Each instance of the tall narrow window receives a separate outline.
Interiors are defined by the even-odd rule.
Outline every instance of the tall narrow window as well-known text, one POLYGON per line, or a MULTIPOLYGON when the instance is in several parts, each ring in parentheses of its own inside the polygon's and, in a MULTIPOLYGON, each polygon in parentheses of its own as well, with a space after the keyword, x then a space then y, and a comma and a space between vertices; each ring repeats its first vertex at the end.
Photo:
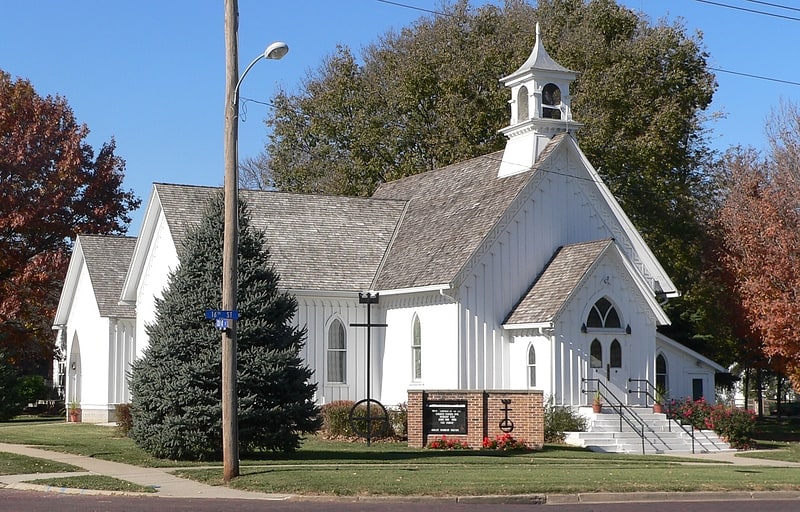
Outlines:
POLYGON ((667 392, 669 388, 668 385, 668 375, 667 360, 663 354, 659 354, 656 359, 656 379, 655 384, 658 389, 659 386, 662 391, 667 392))
POLYGON ((622 368, 622 351, 620 342, 615 338, 610 345, 610 362, 610 367, 615 368, 622 368))
POLYGON ((590 368, 602 368, 602 347, 600 341, 596 339, 594 339, 591 344, 590 349, 590 368))
POLYGON ((343 324, 337 319, 331 323, 328 333, 327 362, 327 382, 332 383, 346 383, 346 334, 343 324))
POLYGON ((536 387, 536 355, 535 350, 533 345, 531 345, 528 350, 527 364, 528 372, 528 387, 532 388, 536 387))
POLYGON ((517 112, 517 122, 520 123, 529 120, 529 107, 528 90, 525 86, 521 86, 518 91, 517 98, 518 103, 517 112))
POLYGON ((413 322, 412 345, 411 347, 412 351, 412 381, 421 381, 422 373, 421 330, 419 318, 415 315, 413 322))
POLYGON ((621 328, 621 324, 619 316, 616 310, 610 301, 605 298, 601 298, 594 304, 589 313, 586 324, 591 328, 621 328))

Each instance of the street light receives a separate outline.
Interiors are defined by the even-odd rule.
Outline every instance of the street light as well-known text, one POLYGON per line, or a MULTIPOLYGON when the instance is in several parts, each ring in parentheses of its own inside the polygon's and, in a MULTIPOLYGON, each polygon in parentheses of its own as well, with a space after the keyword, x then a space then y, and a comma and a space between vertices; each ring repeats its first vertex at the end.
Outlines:
MULTIPOLYGON (((224 155, 225 167, 224 190, 223 278, 222 291, 222 310, 234 312, 237 308, 238 249, 238 133, 239 89, 243 80, 252 67, 262 58, 276 60, 282 58, 288 51, 288 45, 282 42, 276 42, 269 45, 266 50, 249 64, 242 75, 238 77, 237 6, 236 0, 228 0, 226 4, 225 33, 226 41, 226 101, 224 155)), ((225 483, 239 475, 237 389, 236 375, 237 361, 237 320, 229 320, 229 326, 222 331, 222 392, 223 476, 225 483)))

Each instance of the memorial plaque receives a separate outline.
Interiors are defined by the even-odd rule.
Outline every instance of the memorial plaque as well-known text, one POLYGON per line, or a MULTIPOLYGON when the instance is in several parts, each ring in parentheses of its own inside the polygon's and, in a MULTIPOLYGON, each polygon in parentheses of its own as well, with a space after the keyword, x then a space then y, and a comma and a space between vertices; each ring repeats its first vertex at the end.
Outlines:
POLYGON ((426 434, 440 434, 463 435, 467 434, 467 401, 443 401, 439 400, 430 402, 425 404, 424 417, 424 430, 426 434))

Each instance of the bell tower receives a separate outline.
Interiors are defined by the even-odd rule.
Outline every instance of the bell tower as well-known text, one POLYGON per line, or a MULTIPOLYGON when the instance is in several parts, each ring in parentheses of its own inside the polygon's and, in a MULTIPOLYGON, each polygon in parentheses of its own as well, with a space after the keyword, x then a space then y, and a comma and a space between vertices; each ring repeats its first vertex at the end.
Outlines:
POLYGON ((562 66, 550 57, 542 44, 538 22, 536 28, 536 40, 532 53, 522 66, 513 73, 501 79, 500 82, 511 89, 511 116, 510 125, 500 130, 508 139, 498 176, 503 177, 526 171, 535 163, 539 155, 555 134, 566 132, 573 132, 583 125, 572 120, 569 87, 579 74, 562 66))

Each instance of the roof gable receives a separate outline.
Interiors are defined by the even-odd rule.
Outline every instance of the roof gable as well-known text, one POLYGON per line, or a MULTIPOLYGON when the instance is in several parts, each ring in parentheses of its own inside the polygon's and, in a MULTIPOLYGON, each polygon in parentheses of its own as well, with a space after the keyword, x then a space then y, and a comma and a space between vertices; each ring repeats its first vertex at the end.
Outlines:
MULTIPOLYGON (((250 213, 252 226, 265 232, 267 247, 271 254, 271 263, 280 275, 282 287, 294 290, 359 291, 368 289, 382 261, 406 206, 406 201, 353 197, 296 194, 271 191, 243 191, 239 195, 246 203, 250 213)), ((183 251, 185 239, 190 228, 197 225, 207 203, 219 188, 158 183, 154 185, 154 192, 143 223, 144 227, 156 224, 153 218, 163 213, 179 256, 183 251)), ((150 241, 141 239, 136 251, 145 253, 150 241)), ((142 237, 153 236, 152 230, 143 230, 142 237)), ((138 255, 134 259, 138 261, 145 256, 138 255)))
POLYGON ((441 285, 450 285, 503 217, 539 167, 564 135, 554 137, 534 167, 525 172, 498 178, 503 152, 499 151, 445 167, 383 184, 376 191, 373 197, 403 199, 408 201, 407 209, 380 273, 371 287, 377 290, 403 289, 441 285))
POLYGON ((560 247, 545 268, 504 321, 504 325, 523 325, 551 323, 565 306, 569 299, 600 258, 613 243, 612 239, 581 243, 560 247))
POLYGON ((655 299, 648 285, 619 249, 615 240, 610 239, 567 245, 558 249, 549 263, 516 305, 503 323, 505 328, 518 329, 552 325, 593 270, 604 257, 616 257, 633 281, 634 285, 656 317, 658 323, 667 325, 670 321, 655 299))
POLYGON ((135 317, 135 308, 131 305, 120 303, 120 296, 125 276, 130 263, 136 241, 134 237, 102 235, 79 235, 76 241, 56 314, 54 324, 66 324, 82 267, 85 263, 98 309, 101 317, 130 318, 135 317))

